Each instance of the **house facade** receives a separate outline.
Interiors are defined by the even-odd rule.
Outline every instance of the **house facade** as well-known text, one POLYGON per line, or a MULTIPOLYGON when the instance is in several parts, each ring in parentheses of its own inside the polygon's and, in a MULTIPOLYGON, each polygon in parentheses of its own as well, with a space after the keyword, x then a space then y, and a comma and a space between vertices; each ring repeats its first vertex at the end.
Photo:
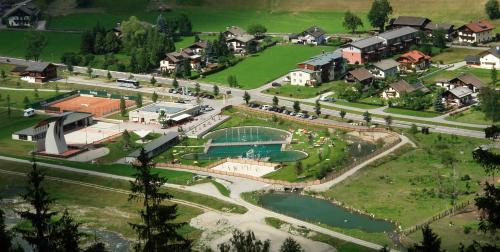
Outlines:
POLYGON ((257 41, 256 41, 254 36, 253 35, 245 34, 247 35, 243 35, 232 38, 227 39, 226 42, 230 51, 234 53, 243 54, 241 53, 246 53, 248 48, 247 47, 251 42, 256 49, 257 47, 257 41))
POLYGON ((343 47, 342 52, 343 57, 347 60, 349 64, 364 64, 368 62, 377 61, 398 53, 408 50, 411 45, 418 43, 417 33, 418 29, 406 26, 405 27, 399 28, 382 33, 378 35, 350 43, 343 47))
POLYGON ((345 72, 345 62, 339 49, 332 52, 325 52, 319 55, 313 57, 306 61, 299 63, 297 69, 291 71, 289 75, 290 83, 293 85, 310 85, 314 86, 319 84, 333 80, 345 72))
POLYGON ((21 78, 21 80, 26 81, 30 83, 44 83, 52 79, 57 78, 57 66, 51 63, 45 62, 31 62, 26 66, 20 67, 16 67, 16 71, 19 71, 18 74, 21 78))
POLYGON ((398 56, 397 62, 400 63, 400 69, 401 71, 405 71, 422 70, 427 68, 431 65, 430 64, 431 57, 417 50, 413 50, 404 54, 399 57, 398 56))
POLYGON ((471 44, 486 43, 494 40, 495 36, 494 31, 495 27, 487 20, 482 20, 477 22, 471 22, 458 28, 458 38, 460 43, 467 44, 471 44))
POLYGON ((474 75, 469 73, 463 73, 452 79, 447 82, 451 85, 453 85, 453 88, 464 86, 468 88, 474 93, 477 93, 483 88, 487 85, 474 75))
POLYGON ((457 87, 450 90, 445 91, 443 94, 442 99, 447 108, 458 108, 469 105, 473 103, 472 91, 468 88, 464 86, 460 86, 462 87, 457 87))
POLYGON ((385 79, 388 77, 393 77, 398 75, 400 63, 392 59, 386 59, 375 63, 370 67, 370 71, 374 76, 377 79, 385 79))
POLYGON ((184 59, 184 58, 181 54, 176 52, 171 52, 173 53, 168 53, 166 54, 164 59, 160 61, 160 68, 161 72, 172 73, 179 69, 184 59))
POLYGON ((430 90, 421 84, 410 84, 404 80, 399 80, 399 81, 389 84, 389 86, 382 92, 381 97, 386 100, 393 98, 400 98, 403 93, 411 93, 415 91, 419 90, 424 93, 428 93, 431 91, 430 90))
POLYGON ((27 3, 26 1, 21 3, 14 5, 4 13, 1 17, 1 19, 6 26, 14 28, 27 28, 32 27, 36 25, 41 16, 40 9, 34 4, 28 1, 27 3))
POLYGON ((500 46, 496 46, 496 47, 490 49, 486 51, 481 53, 479 56, 479 67, 487 69, 491 69, 494 68, 498 70, 500 70, 500 46))
POLYGON ((326 36, 325 38, 326 33, 324 30, 316 26, 313 26, 300 33, 296 34, 292 34, 289 36, 289 40, 291 43, 298 44, 316 45, 323 44, 326 40, 326 36))

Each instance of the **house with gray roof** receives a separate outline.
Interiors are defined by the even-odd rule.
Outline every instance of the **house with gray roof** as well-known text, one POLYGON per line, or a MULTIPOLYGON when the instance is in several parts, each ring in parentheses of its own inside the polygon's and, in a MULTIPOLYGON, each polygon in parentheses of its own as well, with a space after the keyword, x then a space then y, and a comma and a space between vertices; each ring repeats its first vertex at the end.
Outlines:
POLYGON ((479 54, 479 67, 486 69, 490 69, 495 68, 495 69, 500 70, 500 46, 496 46, 494 47, 489 49, 479 54))
MULTIPOLYGON (((179 142, 179 132, 170 131, 159 137, 153 140, 149 143, 144 146, 144 151, 148 158, 154 158, 179 142)), ((141 153, 141 149, 139 149, 129 154, 125 158, 126 162, 130 163, 135 162, 141 153)))
POLYGON ((28 62, 26 66, 17 67, 16 69, 18 75, 21 76, 21 79, 30 83, 43 83, 55 78, 57 78, 57 66, 49 62, 28 62))
POLYGON ((371 73, 373 74, 375 78, 380 79, 385 79, 388 77, 393 76, 397 76, 399 69, 400 63, 392 59, 385 59, 383 60, 382 60, 372 64, 370 68, 371 73))
POLYGON ((39 8, 29 0, 23 2, 12 5, 9 9, 5 10, 1 16, 2 23, 7 26, 14 28, 27 28, 35 26, 38 22, 41 16, 41 12, 39 8))
POLYGON ((447 107, 454 108, 458 108, 469 105, 473 102, 472 91, 468 88, 464 86, 460 86, 444 92, 442 96, 443 101, 446 106, 447 107))
POLYGON ((389 85, 382 93, 382 98, 388 100, 386 99, 395 98, 400 98, 403 93, 411 93, 419 90, 420 91, 425 94, 430 92, 430 90, 422 84, 421 83, 411 84, 404 80, 400 80, 389 84, 389 85))
POLYGON ((427 18, 423 17, 409 16, 397 16, 399 17, 394 18, 389 21, 389 25, 387 27, 388 30, 393 29, 404 27, 411 27, 420 30, 424 30, 427 24, 431 23, 431 20, 427 18))
POLYGON ((342 56, 340 49, 330 52, 324 52, 298 64, 298 68, 294 70, 290 71, 289 75, 290 83, 293 85, 305 85, 316 86, 322 83, 331 81, 345 73, 345 62, 342 56))
POLYGON ((313 26, 309 28, 300 33, 288 35, 290 36, 288 37, 290 42, 296 44, 317 45, 322 44, 325 42, 326 38, 326 33, 324 30, 317 26, 313 26))
POLYGON ((410 48, 410 46, 417 43, 417 37, 418 29, 406 26, 403 27, 384 32, 374 36, 349 43, 342 48, 342 54, 349 64, 365 64, 366 62, 377 61, 398 53, 404 52, 410 48))

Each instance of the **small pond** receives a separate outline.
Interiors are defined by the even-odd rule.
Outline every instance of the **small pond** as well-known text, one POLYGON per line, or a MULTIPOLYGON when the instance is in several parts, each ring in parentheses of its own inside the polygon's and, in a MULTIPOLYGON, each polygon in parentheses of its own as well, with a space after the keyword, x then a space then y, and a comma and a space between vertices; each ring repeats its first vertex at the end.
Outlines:
POLYGON ((326 200, 318 199, 310 196, 302 195, 295 193, 284 193, 277 192, 273 193, 267 193, 260 196, 260 202, 263 207, 274 211, 300 219, 317 223, 318 222, 334 227, 350 229, 359 229, 368 232, 389 232, 395 229, 393 224, 386 221, 373 219, 367 216, 351 212, 326 200))

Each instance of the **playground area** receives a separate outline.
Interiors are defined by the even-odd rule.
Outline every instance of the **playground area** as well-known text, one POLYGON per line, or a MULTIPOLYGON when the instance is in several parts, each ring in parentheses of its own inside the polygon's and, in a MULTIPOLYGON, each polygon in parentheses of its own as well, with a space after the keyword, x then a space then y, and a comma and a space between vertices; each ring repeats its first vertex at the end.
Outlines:
MULTIPOLYGON (((78 96, 58 102, 56 102, 50 105, 53 108, 58 108, 60 112, 67 111, 74 111, 91 113, 96 117, 100 117, 120 110, 120 100, 118 99, 97 97, 91 96, 78 96)), ((135 102, 127 100, 125 102, 127 108, 128 107, 132 106, 135 102)))
POLYGON ((212 168, 212 170, 241 174, 256 177, 261 177, 276 170, 276 166, 272 166, 268 164, 270 163, 250 162, 246 163, 229 161, 221 164, 212 168))
POLYGON ((104 122, 97 122, 91 126, 65 134, 65 139, 67 144, 74 145, 83 145, 95 143, 103 140, 120 133, 121 132, 119 124, 108 123, 104 122))

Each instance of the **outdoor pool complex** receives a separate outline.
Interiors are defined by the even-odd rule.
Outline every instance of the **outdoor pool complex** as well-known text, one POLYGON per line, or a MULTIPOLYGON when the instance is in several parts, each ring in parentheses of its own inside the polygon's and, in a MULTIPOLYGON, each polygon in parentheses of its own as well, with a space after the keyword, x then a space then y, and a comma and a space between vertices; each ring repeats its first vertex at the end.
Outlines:
POLYGON ((184 158, 188 159, 215 160, 225 158, 235 158, 239 157, 251 159, 265 159, 274 162, 289 162, 303 159, 307 157, 307 154, 299 151, 289 150, 283 150, 283 145, 290 143, 291 134, 287 131, 264 127, 252 126, 250 127, 236 127, 219 130, 206 134, 204 138, 209 139, 208 148, 205 153, 193 153, 185 155, 184 158))

